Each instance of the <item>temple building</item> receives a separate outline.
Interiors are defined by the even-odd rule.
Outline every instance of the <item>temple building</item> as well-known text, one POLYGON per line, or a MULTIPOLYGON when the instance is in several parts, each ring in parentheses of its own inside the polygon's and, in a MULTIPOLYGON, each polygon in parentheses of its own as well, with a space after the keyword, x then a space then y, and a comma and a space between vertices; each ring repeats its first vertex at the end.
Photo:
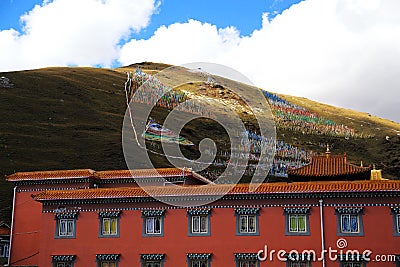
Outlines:
MULTIPOLYGON (((14 202, 13 206, 9 266, 72 267, 122 267, 129 266, 152 267, 265 267, 269 266, 296 267, 376 267, 400 266, 400 180, 367 179, 363 176, 353 181, 304 179, 308 181, 264 183, 254 190, 247 184, 215 184, 189 169, 168 169, 105 171, 83 170, 50 171, 15 173, 5 178, 14 184, 14 202), (216 196, 216 200, 199 206, 194 204, 211 199, 216 196)), ((340 177, 341 172, 332 177, 340 177)), ((344 162, 343 169, 349 166, 344 162)))
POLYGON ((327 145, 327 150, 323 156, 311 156, 310 163, 304 166, 294 169, 288 170, 288 179, 291 181, 344 181, 365 180, 369 180, 371 176, 371 168, 369 167, 358 166, 347 162, 347 154, 339 155, 332 155, 327 145))

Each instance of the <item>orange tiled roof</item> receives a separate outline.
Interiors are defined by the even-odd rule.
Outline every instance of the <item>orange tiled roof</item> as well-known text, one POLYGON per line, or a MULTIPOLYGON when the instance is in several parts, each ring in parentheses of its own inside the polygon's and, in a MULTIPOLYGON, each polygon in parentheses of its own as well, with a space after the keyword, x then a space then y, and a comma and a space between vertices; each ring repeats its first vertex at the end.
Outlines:
POLYGON ((361 181, 354 181, 350 182, 346 181, 326 182, 306 182, 284 183, 264 183, 251 193, 248 184, 239 184, 234 186, 226 184, 222 185, 195 186, 181 187, 174 186, 154 187, 147 187, 143 189, 139 187, 111 188, 86 189, 72 190, 57 190, 45 191, 38 194, 34 195, 34 200, 41 201, 63 199, 90 199, 113 198, 127 198, 146 197, 150 195, 159 197, 166 196, 208 195, 221 195, 226 193, 231 194, 276 194, 299 193, 356 192, 395 191, 400 191, 400 180, 374 181, 365 180, 361 181))
POLYGON ((11 182, 15 181, 34 180, 59 179, 78 178, 82 178, 91 177, 103 179, 134 178, 168 177, 182 176, 180 175, 184 174, 185 176, 192 175, 192 171, 186 168, 184 172, 182 168, 159 168, 157 169, 148 169, 126 170, 118 170, 96 171, 89 169, 65 170, 44 171, 24 172, 18 172, 11 175, 6 176, 6 180, 11 182))
POLYGON ((112 170, 102 171, 96 172, 97 176, 102 179, 107 179, 130 178, 140 178, 161 177, 171 177, 180 176, 184 174, 186 176, 191 174, 190 170, 185 169, 185 171, 179 168, 159 168, 157 169, 148 169, 126 170, 112 170))
POLYGON ((328 156, 319 156, 311 157, 311 160, 309 164, 299 168, 291 170, 287 170, 289 175, 304 176, 312 176, 316 177, 325 176, 329 176, 350 175, 363 173, 371 171, 369 167, 362 167, 347 163, 346 155, 330 155, 328 156))
POLYGON ((6 176, 6 180, 9 181, 14 181, 33 180, 54 179, 77 178, 83 178, 92 177, 95 173, 95 171, 90 169, 79 169, 75 170, 63 170, 45 171, 23 172, 18 172, 11 175, 6 176))

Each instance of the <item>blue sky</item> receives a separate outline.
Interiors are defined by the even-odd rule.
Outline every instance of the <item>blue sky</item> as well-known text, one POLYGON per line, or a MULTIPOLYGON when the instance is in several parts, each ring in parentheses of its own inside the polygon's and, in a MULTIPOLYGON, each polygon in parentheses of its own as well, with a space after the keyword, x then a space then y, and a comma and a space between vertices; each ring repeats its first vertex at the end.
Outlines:
POLYGON ((208 62, 222 64, 241 72, 256 85, 269 91, 299 96, 338 106, 365 112, 400 122, 400 15, 400 0, 252 0, 248 1, 208 0, 196 1, 172 0, 0 0, 0 72, 55 66, 79 66, 114 67, 146 61, 160 62, 178 65, 194 62, 208 62))
POLYGON ((256 29, 261 28, 262 22, 262 14, 266 12, 270 13, 272 18, 277 14, 288 8, 293 4, 300 2, 300 0, 262 0, 240 1, 211 0, 195 1, 191 0, 187 1, 171 0, 166 0, 161 2, 159 13, 153 16, 151 23, 148 28, 138 35, 139 38, 149 38, 160 25, 167 25, 178 22, 182 23, 192 19, 210 23, 222 28, 230 26, 234 26, 239 30, 242 35, 250 35, 256 29))
POLYGON ((21 25, 19 19, 21 15, 29 11, 37 4, 41 4, 43 1, 33 0, 3 0, 0 4, 0 18, 1 16, 0 25, 0 29, 7 29, 12 28, 20 30, 21 25))
MULTIPOLYGON (((241 35, 250 35, 255 29, 259 29, 262 24, 262 14, 268 12, 271 19, 294 4, 302 0, 254 0, 248 1, 204 0, 200 1, 188 0, 163 0, 159 2, 158 10, 152 17, 149 25, 144 29, 137 33, 132 34, 132 38, 145 39, 150 38, 157 29, 162 25, 169 25, 177 22, 182 23, 186 22, 190 19, 192 19, 210 23, 222 28, 230 26, 234 26, 240 31, 241 35)), ((13 28, 21 32, 22 28, 22 24, 20 20, 21 15, 28 12, 33 9, 35 5, 41 5, 44 0, 3 0, 0 4, 0 29, 5 30, 13 28)))

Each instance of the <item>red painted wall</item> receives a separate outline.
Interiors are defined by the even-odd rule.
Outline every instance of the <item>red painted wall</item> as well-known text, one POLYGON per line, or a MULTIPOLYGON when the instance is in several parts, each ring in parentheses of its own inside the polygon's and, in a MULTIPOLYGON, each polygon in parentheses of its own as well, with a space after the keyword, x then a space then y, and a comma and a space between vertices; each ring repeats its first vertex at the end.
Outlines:
POLYGON ((12 234, 12 241, 10 253, 10 263, 17 265, 34 265, 38 263, 39 255, 31 256, 39 252, 39 248, 41 224, 40 218, 42 207, 41 203, 33 201, 31 196, 32 192, 17 192, 15 198, 14 220, 12 234))
MULTIPOLYGON (((167 209, 164 220, 164 237, 142 237, 143 221, 140 210, 122 210, 120 221, 120 238, 98 238, 99 220, 97 211, 80 211, 78 216, 76 239, 54 239, 55 227, 54 212, 42 213, 41 224, 39 266, 51 267, 51 255, 59 255, 69 254, 78 255, 74 266, 95 266, 95 254, 121 254, 119 267, 130 266, 140 266, 140 254, 153 253, 166 253, 165 267, 178 266, 182 267, 187 266, 186 253, 213 253, 211 267, 218 267, 235 266, 234 253, 255 253, 267 244, 269 251, 283 249, 288 252, 293 249, 300 251, 307 249, 313 249, 317 252, 321 252, 320 221, 319 206, 311 207, 310 224, 311 236, 285 236, 285 219, 282 206, 261 208, 259 218, 260 236, 236 236, 236 220, 234 208, 213 208, 211 218, 211 237, 188 237, 188 219, 186 209, 167 209)), ((373 207, 365 206, 363 220, 365 237, 337 237, 337 222, 334 207, 324 207, 324 213, 326 248, 331 247, 336 250, 336 241, 340 238, 345 238, 348 243, 347 249, 357 249, 361 252, 368 248, 376 254, 400 254, 400 237, 393 237, 393 218, 390 212, 390 207, 373 207)), ((290 200, 281 199, 277 200, 218 201, 212 205, 228 204, 233 205, 270 204, 296 204, 309 203, 318 204, 318 199, 296 199, 290 200)), ((155 202, 153 203, 133 203, 100 205, 79 205, 83 209, 94 209, 107 206, 111 208, 134 207, 138 208, 149 207, 159 208, 165 205, 155 202)), ((375 201, 374 199, 327 199, 326 203, 351 202, 356 205, 379 202, 392 203, 399 203, 399 199, 387 199, 375 201)), ((261 262, 260 266, 287 266, 278 260, 275 253, 272 261, 261 262)), ((394 266, 392 262, 370 262, 367 267, 380 266, 394 266)), ((327 261, 326 267, 339 266, 338 262, 327 261)), ((313 262, 311 266, 316 267, 322 266, 322 262, 313 262)))
POLYGON ((39 259, 38 253, 40 249, 40 237, 42 229, 41 222, 42 204, 33 200, 32 195, 47 189, 84 188, 91 186, 87 183, 72 183, 66 184, 52 185, 32 185, 18 186, 16 191, 15 198, 14 214, 12 234, 12 240, 10 254, 10 265, 29 265, 38 265, 39 259))

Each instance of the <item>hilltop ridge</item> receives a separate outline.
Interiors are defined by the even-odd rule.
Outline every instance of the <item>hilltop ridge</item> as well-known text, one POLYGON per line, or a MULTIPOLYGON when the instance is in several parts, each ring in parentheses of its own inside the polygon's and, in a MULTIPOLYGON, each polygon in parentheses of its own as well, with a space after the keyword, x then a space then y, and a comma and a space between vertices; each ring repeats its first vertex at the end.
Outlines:
MULTIPOLYGON (((19 171, 91 168, 101 170, 127 168, 121 146, 121 133, 123 118, 126 107, 124 87, 127 71, 134 70, 138 65, 145 72, 153 75, 171 65, 145 62, 115 69, 88 68, 78 67, 56 67, 14 72, 0 73, 12 86, 0 86, 0 160, 1 164, 0 173, 1 177, 19 171)), ((282 148, 300 148, 317 153, 325 151, 326 144, 330 145, 333 153, 338 154, 346 153, 349 161, 359 165, 362 160, 365 166, 375 164, 377 168, 382 169, 385 178, 398 179, 400 171, 400 124, 364 113, 323 104, 305 98, 271 93, 277 97, 278 101, 288 101, 288 105, 274 111, 288 126, 277 125, 277 139, 282 142, 282 148), (346 126, 359 136, 334 135, 308 133, 297 130, 291 130, 292 124, 287 123, 289 115, 292 120, 311 120, 316 114, 326 126, 332 122, 339 127, 346 126)), ((194 123, 182 134, 191 141, 197 142, 213 133, 207 126, 194 123)), ((0 200, 1 215, 6 216, 10 211, 2 207, 8 207, 11 200, 11 184, 6 184, 2 178, 0 184, 1 192, 5 197, 0 200)), ((156 119, 165 117, 167 109, 162 106, 154 109, 156 119)), ((197 95, 206 94, 200 87, 188 86, 184 89, 197 95)), ((229 93, 220 88, 214 91, 214 97, 218 98, 229 97, 229 93)), ((166 165, 162 158, 153 157, 154 162, 161 167, 166 165)), ((288 155, 281 154, 282 158, 288 155)))

